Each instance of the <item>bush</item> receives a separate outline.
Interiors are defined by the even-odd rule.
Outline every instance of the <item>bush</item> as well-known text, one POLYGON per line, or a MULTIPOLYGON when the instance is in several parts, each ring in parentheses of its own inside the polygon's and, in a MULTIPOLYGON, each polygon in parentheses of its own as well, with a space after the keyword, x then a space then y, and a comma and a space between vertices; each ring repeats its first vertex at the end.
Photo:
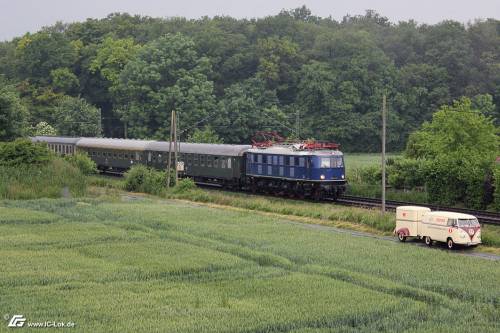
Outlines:
MULTIPOLYGON (((154 169, 147 167, 143 165, 134 165, 129 171, 125 173, 125 189, 129 191, 134 191, 154 194, 159 195, 164 194, 166 190, 167 178, 167 173, 163 171, 158 171, 154 169)), ((171 185, 173 185, 173 177, 171 177, 171 185)))
POLYGON ((494 168, 493 169, 493 183, 494 188, 493 201, 492 206, 493 210, 500 211, 500 164, 496 164, 494 168))
POLYGON ((391 159, 387 166, 388 180, 388 184, 397 189, 413 189, 417 187, 423 187, 425 184, 425 166, 428 161, 421 159, 412 159, 399 158, 395 159, 391 159))
POLYGON ((22 165, 46 165, 52 160, 54 156, 45 143, 34 143, 26 139, 18 139, 12 142, 0 143, 0 165, 5 166, 11 166, 16 167, 22 165))
POLYGON ((190 178, 186 178, 179 180, 175 187, 173 188, 173 192, 176 193, 183 193, 187 192, 196 188, 196 185, 194 181, 190 178))
POLYGON ((85 175, 89 175, 96 174, 98 171, 97 166, 93 160, 89 158, 89 156, 85 153, 76 152, 75 154, 66 156, 65 159, 71 164, 76 167, 85 175))
POLYGON ((5 199, 34 199, 46 197, 51 198, 57 198, 64 195, 81 196, 85 195, 87 186, 87 178, 83 176, 79 169, 69 163, 65 160, 60 158, 52 158, 46 165, 28 164, 24 164, 13 166, 0 166, 0 198, 5 199))
POLYGON ((382 174, 381 167, 378 165, 372 165, 364 167, 358 169, 359 177, 360 181, 365 184, 376 185, 381 184, 382 178, 382 174))

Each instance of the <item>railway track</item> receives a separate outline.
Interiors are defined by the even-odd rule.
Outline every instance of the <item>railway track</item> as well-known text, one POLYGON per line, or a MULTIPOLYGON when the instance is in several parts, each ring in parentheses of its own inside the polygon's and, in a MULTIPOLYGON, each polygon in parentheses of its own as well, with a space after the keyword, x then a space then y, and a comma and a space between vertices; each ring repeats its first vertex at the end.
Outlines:
MULTIPOLYGON (((442 210, 455 212, 473 215, 477 217, 480 223, 489 224, 500 225, 500 214, 498 213, 470 209, 449 207, 431 204, 420 204, 408 202, 387 200, 386 203, 386 211, 395 211, 397 206, 414 205, 419 205, 428 207, 433 210, 442 210)), ((381 200, 379 199, 345 195, 341 198, 337 199, 337 203, 353 206, 373 208, 374 207, 381 207, 381 200)))

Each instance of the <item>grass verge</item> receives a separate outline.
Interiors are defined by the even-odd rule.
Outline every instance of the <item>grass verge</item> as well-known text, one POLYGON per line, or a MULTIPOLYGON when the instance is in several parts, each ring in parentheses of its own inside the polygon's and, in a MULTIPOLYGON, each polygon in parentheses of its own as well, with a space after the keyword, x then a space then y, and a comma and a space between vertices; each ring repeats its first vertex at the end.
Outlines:
POLYGON ((82 196, 86 194, 87 180, 78 168, 72 165, 66 160, 58 158, 54 158, 45 165, 22 164, 15 166, 0 166, 0 199, 32 199, 45 197, 50 198, 57 198, 63 196, 82 196))

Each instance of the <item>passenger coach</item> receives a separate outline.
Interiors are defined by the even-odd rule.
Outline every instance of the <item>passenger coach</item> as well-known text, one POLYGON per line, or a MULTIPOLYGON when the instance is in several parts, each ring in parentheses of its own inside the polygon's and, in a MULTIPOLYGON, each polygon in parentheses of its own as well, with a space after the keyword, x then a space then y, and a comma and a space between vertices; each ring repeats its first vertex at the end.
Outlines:
POLYGON ((155 141, 134 140, 126 139, 92 138, 80 138, 76 145, 79 151, 83 151, 87 153, 91 159, 95 162, 100 170, 107 171, 113 171, 120 172, 125 171, 135 164, 146 164, 148 155, 147 150, 148 145, 155 141))
MULTIPOLYGON (((196 183, 204 183, 229 187, 237 187, 241 186, 241 181, 244 176, 244 166, 243 153, 252 146, 246 145, 212 144, 194 143, 187 143, 181 142, 178 149, 179 153, 178 157, 181 167, 181 172, 183 176, 192 177, 196 183)), ((165 169, 167 163, 169 148, 169 142, 153 142, 147 145, 148 153, 148 164, 159 169, 165 169)))
POLYGON ((47 143, 48 148, 57 154, 62 155, 71 155, 75 153, 76 149, 76 144, 81 138, 65 137, 39 136, 36 136, 31 138, 32 142, 43 142, 47 143))

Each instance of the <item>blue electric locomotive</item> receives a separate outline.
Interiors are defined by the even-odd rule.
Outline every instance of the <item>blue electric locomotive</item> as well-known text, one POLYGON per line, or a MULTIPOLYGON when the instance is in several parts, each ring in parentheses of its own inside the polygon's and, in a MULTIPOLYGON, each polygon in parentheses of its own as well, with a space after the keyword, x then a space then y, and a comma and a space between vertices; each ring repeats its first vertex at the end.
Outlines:
POLYGON ((312 144, 273 145, 269 147, 253 148, 246 151, 246 181, 254 192, 258 191, 271 192, 301 197, 306 196, 317 199, 323 197, 338 198, 345 190, 346 184, 344 162, 342 152, 338 150, 338 145, 326 144, 312 144))

